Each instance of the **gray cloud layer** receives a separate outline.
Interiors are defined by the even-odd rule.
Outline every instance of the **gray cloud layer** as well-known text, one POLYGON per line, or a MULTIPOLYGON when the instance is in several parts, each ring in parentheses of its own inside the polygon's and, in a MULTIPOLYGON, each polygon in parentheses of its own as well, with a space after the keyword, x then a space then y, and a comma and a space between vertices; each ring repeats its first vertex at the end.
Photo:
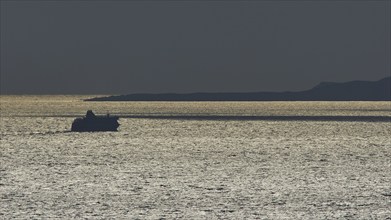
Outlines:
POLYGON ((377 80, 390 74, 390 1, 326 1, 316 2, 306 1, 278 2, 260 1, 216 1, 212 2, 194 1, 181 2, 177 1, 158 2, 122 1, 83 1, 77 2, 55 1, 17 2, 1 1, 1 94, 122 94, 142 92, 226 92, 299 90, 308 88, 321 81, 377 80))

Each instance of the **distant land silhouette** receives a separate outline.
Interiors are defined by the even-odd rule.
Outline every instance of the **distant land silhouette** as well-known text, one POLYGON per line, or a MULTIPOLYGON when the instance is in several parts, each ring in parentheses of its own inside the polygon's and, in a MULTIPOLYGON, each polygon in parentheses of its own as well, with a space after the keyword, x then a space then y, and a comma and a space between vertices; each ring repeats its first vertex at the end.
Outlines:
POLYGON ((391 77, 387 77, 377 81, 353 81, 340 83, 332 82, 323 82, 309 90, 294 92, 260 92, 238 93, 197 93, 179 94, 173 93, 151 94, 134 94, 92 98, 84 101, 391 101, 391 77))

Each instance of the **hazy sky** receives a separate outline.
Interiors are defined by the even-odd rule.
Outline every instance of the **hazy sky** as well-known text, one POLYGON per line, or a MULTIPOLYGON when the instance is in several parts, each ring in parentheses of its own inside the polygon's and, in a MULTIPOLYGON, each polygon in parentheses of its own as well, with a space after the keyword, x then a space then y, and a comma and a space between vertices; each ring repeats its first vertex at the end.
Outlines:
POLYGON ((298 90, 306 89, 321 81, 375 80, 390 75, 390 18, 391 4, 389 0, 379 1, 235 1, 79 1, 1 1, 1 94, 122 94, 146 92, 232 92, 298 90))

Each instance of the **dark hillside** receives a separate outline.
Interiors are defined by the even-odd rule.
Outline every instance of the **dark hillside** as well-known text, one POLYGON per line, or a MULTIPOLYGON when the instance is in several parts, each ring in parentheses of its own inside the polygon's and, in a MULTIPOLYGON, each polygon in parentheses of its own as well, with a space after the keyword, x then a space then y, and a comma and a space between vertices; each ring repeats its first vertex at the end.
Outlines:
POLYGON ((323 82, 309 90, 297 92, 264 92, 242 93, 200 93, 178 94, 173 93, 159 94, 135 94, 103 97, 99 97, 86 100, 87 101, 391 101, 391 76, 377 81, 353 81, 341 83, 329 82, 323 82))

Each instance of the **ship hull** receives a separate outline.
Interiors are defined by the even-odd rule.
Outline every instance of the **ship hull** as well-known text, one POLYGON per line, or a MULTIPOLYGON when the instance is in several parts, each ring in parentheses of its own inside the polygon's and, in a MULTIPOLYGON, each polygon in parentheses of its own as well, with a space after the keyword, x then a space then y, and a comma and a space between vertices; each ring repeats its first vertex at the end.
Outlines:
POLYGON ((72 124, 71 131, 76 132, 87 132, 106 131, 118 131, 119 124, 117 120, 118 120, 118 117, 103 117, 101 118, 97 117, 93 119, 81 118, 76 118, 72 124))

